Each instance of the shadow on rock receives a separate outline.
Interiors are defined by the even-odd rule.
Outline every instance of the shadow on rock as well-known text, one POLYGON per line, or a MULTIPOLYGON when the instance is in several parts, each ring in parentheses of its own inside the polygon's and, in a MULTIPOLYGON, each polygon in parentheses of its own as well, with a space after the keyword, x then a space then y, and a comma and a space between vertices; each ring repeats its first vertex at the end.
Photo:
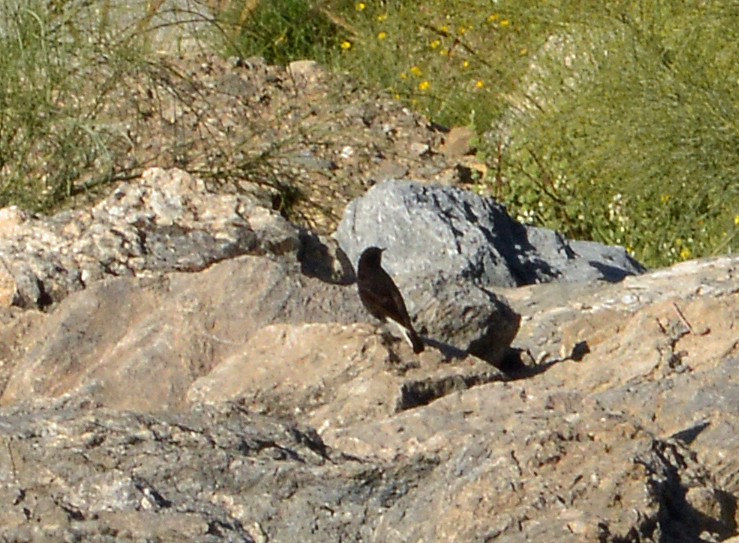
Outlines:
POLYGON ((357 281, 350 259, 333 239, 327 239, 307 231, 300 231, 300 248, 298 252, 298 258, 301 268, 301 273, 309 277, 313 277, 328 283, 342 285, 349 285, 357 281))

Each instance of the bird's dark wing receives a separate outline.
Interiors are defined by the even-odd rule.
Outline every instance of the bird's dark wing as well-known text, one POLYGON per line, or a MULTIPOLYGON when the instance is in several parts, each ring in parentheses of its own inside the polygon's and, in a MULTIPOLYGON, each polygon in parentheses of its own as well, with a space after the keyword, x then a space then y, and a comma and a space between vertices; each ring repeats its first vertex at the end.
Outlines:
POLYGON ((365 306, 372 315, 381 320, 389 318, 408 328, 412 328, 404 301, 400 292, 392 280, 385 272, 381 270, 369 281, 360 281, 358 287, 360 297, 365 306))
POLYGON ((389 315, 389 317, 403 325, 406 328, 412 330, 413 328, 402 296, 399 290, 395 284, 391 283, 392 287, 390 291, 392 299, 392 306, 394 309, 394 313, 389 315))
POLYGON ((386 316, 389 312, 388 307, 392 302, 392 299, 383 292, 379 292, 370 285, 364 285, 360 282, 358 290, 361 301, 371 315, 380 320, 384 321, 386 316))

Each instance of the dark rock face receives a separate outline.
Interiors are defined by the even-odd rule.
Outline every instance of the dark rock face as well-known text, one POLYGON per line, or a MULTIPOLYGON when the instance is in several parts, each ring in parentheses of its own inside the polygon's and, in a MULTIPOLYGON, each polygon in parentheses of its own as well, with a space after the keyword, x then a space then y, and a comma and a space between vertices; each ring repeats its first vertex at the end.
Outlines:
POLYGON ((176 542, 338 541, 360 537, 368 541, 379 518, 377 513, 390 508, 434 468, 433 462, 402 461, 390 466, 349 458, 327 447, 312 429, 253 415, 234 405, 197 409, 185 414, 146 415, 59 405, 42 411, 13 410, 0 413, 0 464, 5 475, 0 482, 0 499, 4 505, 0 517, 0 537, 7 541, 81 541, 120 542, 149 540, 176 542))
POLYGON ((643 273, 644 268, 622 249, 594 243, 568 241, 552 230, 525 226, 513 220, 501 205, 494 201, 457 188, 431 186, 405 181, 387 181, 372 188, 363 196, 350 203, 336 233, 336 238, 353 263, 364 248, 372 245, 387 248, 384 261, 400 282, 442 274, 448 277, 458 276, 482 287, 513 287, 556 280, 578 282, 598 280, 617 281, 628 275, 643 273))

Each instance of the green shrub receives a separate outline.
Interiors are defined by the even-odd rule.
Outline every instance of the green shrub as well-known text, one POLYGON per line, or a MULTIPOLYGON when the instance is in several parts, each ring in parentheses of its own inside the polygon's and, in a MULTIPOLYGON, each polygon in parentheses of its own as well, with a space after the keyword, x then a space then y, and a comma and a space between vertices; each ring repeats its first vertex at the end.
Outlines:
POLYGON ((301 0, 284 0, 258 1, 248 2, 232 2, 219 18, 227 30, 226 52, 230 55, 237 55, 242 57, 261 56, 269 63, 285 65, 294 60, 309 59, 326 60, 326 56, 339 42, 339 28, 318 2, 308 2, 301 0))
POLYGON ((533 61, 535 68, 518 91, 523 107, 500 123, 509 142, 501 170, 508 183, 503 195, 520 215, 562 230, 568 235, 624 245, 642 261, 653 266, 727 250, 736 251, 738 243, 736 223, 739 210, 739 136, 736 87, 739 76, 734 59, 739 57, 736 17, 717 3, 709 7, 654 3, 651 10, 628 7, 593 10, 584 21, 565 24, 533 61))
POLYGON ((350 22, 349 27, 354 31, 346 34, 342 48, 334 52, 333 61, 338 70, 347 72, 370 87, 382 89, 413 107, 441 125, 472 124, 480 133, 488 129, 492 120, 501 115, 507 105, 501 96, 515 88, 515 82, 525 68, 530 44, 534 38, 524 19, 512 19, 510 13, 497 7, 493 10, 488 3, 450 2, 433 1, 420 4, 409 2, 355 2, 340 14, 350 22))

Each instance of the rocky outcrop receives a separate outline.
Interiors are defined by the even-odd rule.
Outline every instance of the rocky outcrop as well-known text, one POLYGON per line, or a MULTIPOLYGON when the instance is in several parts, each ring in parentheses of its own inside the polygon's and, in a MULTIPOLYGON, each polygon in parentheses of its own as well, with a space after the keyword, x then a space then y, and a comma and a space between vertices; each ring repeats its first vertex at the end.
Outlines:
MULTIPOLYGON (((437 337, 427 328, 427 350, 419 356, 369 323, 353 286, 325 279, 347 265, 334 259, 330 242, 295 230, 279 217, 261 210, 233 214, 238 198, 199 193, 182 205, 153 205, 170 184, 161 178, 157 186, 131 186, 104 205, 126 200, 118 216, 145 217, 125 227, 156 231, 165 216, 190 225, 180 243, 167 236, 170 258, 153 258, 149 244, 134 255, 117 247, 114 260, 127 272, 117 276, 103 271, 42 311, 14 306, 0 308, 0 536, 7 541, 77 540, 94 541, 461 541, 718 541, 737 535, 739 484, 739 339, 739 257, 722 257, 631 276, 618 283, 561 281, 496 289, 495 298, 474 297, 491 289, 458 281, 399 283, 416 306, 442 333, 437 337), (507 355, 520 363, 504 371, 458 347, 481 335, 470 299, 483 309, 495 299, 513 316, 518 332, 507 355), (213 245, 195 243, 224 229, 227 239, 240 239, 239 227, 254 237, 239 257, 226 252, 201 267, 182 245, 209 255, 213 245), (228 217, 242 221, 230 231, 228 217)), ((38 243, 44 238, 41 219, 27 219, 38 243)), ((190 187, 188 176, 174 171, 170 180, 190 187)), ((35 275, 45 285, 65 275, 35 275)), ((79 238, 97 231, 92 221, 79 238)), ((25 232, 22 224, 3 243, 25 232)))
POLYGON ((123 409, 156 410, 182 407, 186 390, 190 384, 236 350, 243 350, 249 339, 264 326, 276 322, 354 322, 365 319, 353 289, 331 285, 315 279, 302 278, 296 269, 264 257, 247 256, 224 261, 198 273, 173 273, 154 278, 112 278, 95 283, 85 290, 72 294, 28 332, 24 352, 16 361, 0 401, 6 404, 37 396, 56 396, 77 390, 94 403, 123 409))
POLYGON ((275 325, 266 327, 240 351, 194 382, 188 392, 187 399, 193 404, 238 401, 258 412, 297 418, 322 432, 388 417, 400 412, 428 404, 455 391, 464 390, 481 384, 510 379, 505 373, 474 357, 433 352, 415 358, 403 343, 397 351, 379 340, 372 328, 366 325, 338 326, 334 324, 312 324, 303 326, 275 325))
POLYGON ((199 271, 216 262, 244 254, 283 254, 296 252, 299 246, 299 231, 277 214, 257 205, 247 196, 207 191, 203 181, 182 171, 153 168, 146 171, 138 183, 122 184, 105 199, 90 209, 63 212, 50 219, 31 217, 16 208, 0 209, 0 285, 3 289, 0 299, 22 307, 45 307, 105 277, 138 276, 167 271, 199 271))
MULTIPOLYGON (((315 540, 334 541, 353 531, 371 533, 371 526, 363 526, 361 519, 368 505, 374 509, 393 502, 396 484, 394 471, 383 473, 356 459, 350 459, 326 448, 312 429, 253 415, 233 405, 193 410, 187 414, 161 414, 157 416, 86 408, 76 405, 56 405, 36 412, 5 411, 0 417, 2 479, 0 483, 0 498, 4 505, 0 514, 0 537, 8 541, 55 541, 76 540, 108 542, 152 540, 163 541, 241 542, 315 540), (303 522, 310 517, 317 525, 311 530, 303 522)), ((407 463, 396 470, 408 481, 419 480, 428 468, 412 476, 417 467, 407 463)))
MULTIPOLYGON (((145 318, 153 322, 166 322, 158 311, 165 307, 166 315, 182 313, 164 300, 137 299, 139 289, 129 295, 125 282, 98 287, 96 281, 114 277, 150 278, 167 271, 195 272, 240 255, 271 255, 289 266, 275 276, 298 276, 289 267, 298 260, 302 271, 325 282, 344 284, 352 282, 352 262, 341 262, 335 252, 319 255, 319 249, 329 250, 326 244, 311 234, 300 231, 277 214, 260 207, 247 195, 208 191, 203 181, 180 170, 147 169, 139 183, 124 184, 90 210, 69 211, 48 219, 30 217, 14 208, 0 210, 0 224, 5 235, 0 238, 0 284, 6 287, 0 299, 17 306, 44 308, 87 285, 117 292, 99 292, 104 299, 94 305, 103 312, 116 313, 120 307, 152 307, 145 318)), ((422 314, 421 329, 434 340, 470 352, 494 364, 500 364, 518 328, 518 317, 498 295, 459 277, 436 277, 407 289, 406 296, 412 312, 422 314)), ((53 362, 67 350, 57 345, 52 332, 43 334, 43 349, 55 355, 32 355, 38 368, 50 362, 55 369, 64 365, 53 362)), ((331 314, 338 323, 362 320, 365 312, 353 310, 349 319, 337 315, 343 304, 336 304, 317 319, 323 323, 331 314)), ((235 275, 214 279, 213 285, 233 282, 235 275)), ((237 301, 243 288, 234 287, 229 299, 237 301)), ((101 365, 99 349, 92 349, 96 367, 101 365)), ((242 278, 243 285, 253 285, 255 277, 242 278)), ((167 327, 154 327, 157 335, 166 334, 167 327)), ((113 317, 96 311, 89 314, 105 319, 113 317)), ((170 301, 178 297, 162 287, 170 301)), ((256 321, 262 324, 281 320, 274 314, 272 320, 256 321)), ((342 300, 353 296, 345 293, 333 297, 342 300)), ((282 294, 288 298, 291 287, 287 287, 282 294)), ((170 338, 161 345, 177 343, 170 338)), ((127 328, 123 327, 113 331, 116 335, 127 328)), ((125 319, 125 310, 115 317, 125 319)), ((175 335, 187 325, 172 330, 175 335)), ((135 343, 145 339, 127 338, 135 343)), ((194 366, 209 366, 205 361, 194 366)), ((306 322, 315 322, 305 314, 306 322)))
MULTIPOLYGON (((239 345, 237 328, 227 328, 233 312, 254 310, 214 298, 209 331, 200 338, 217 360, 178 392, 187 400, 166 411, 143 412, 183 378, 181 367, 169 375, 139 376, 133 370, 115 393, 100 372, 97 386, 73 387, 54 400, 32 391, 14 398, 1 412, 0 423, 3 510, 2 535, 10 540, 38 540, 48 537, 127 541, 156 536, 160 541, 361 540, 525 540, 650 541, 721 540, 737 531, 739 391, 735 375, 739 368, 737 258, 688 263, 633 278, 617 285, 594 285, 574 291, 569 284, 536 285, 507 292, 513 306, 525 316, 515 346, 539 361, 524 375, 510 376, 474 359, 430 348, 418 359, 404 343, 386 343, 368 325, 312 324, 267 325, 239 345), (590 351, 574 360, 556 355, 559 346, 586 342, 590 351), (133 411, 112 410, 126 387, 130 398, 149 396, 151 403, 132 405, 133 411)), ((157 357, 131 343, 129 356, 156 365, 157 357)), ((115 323, 90 319, 87 336, 115 323)), ((116 324, 129 329, 151 329, 151 323, 131 321, 116 324)), ((243 257, 234 261, 234 270, 265 257, 243 257)), ((71 295, 63 305, 94 292, 90 289, 71 295)), ((66 352, 71 361, 79 348, 70 341, 66 352)), ((212 275, 193 290, 214 284, 212 275)), ((49 321, 53 313, 35 320, 49 321)))
MULTIPOLYGON (((24 338, 0 372, 0 404, 12 405, 26 398, 53 397, 69 394, 84 397, 94 406, 141 411, 154 411, 186 408, 188 394, 201 402, 226 397, 236 400, 264 393, 265 382, 253 377, 259 367, 272 380, 282 367, 292 371, 293 361, 280 355, 287 337, 298 337, 288 355, 310 360, 317 329, 309 324, 326 323, 320 346, 343 353, 344 326, 371 319, 359 303, 355 286, 334 282, 320 273, 302 273, 328 261, 327 267, 341 267, 330 254, 317 255, 316 247, 329 248, 318 238, 298 231, 279 216, 258 207, 245 196, 210 193, 199 180, 182 171, 153 169, 137 184, 123 185, 91 210, 66 213, 50 219, 27 219, 7 229, 5 262, 22 277, 33 277, 25 283, 9 275, 17 304, 24 284, 40 284, 44 292, 58 292, 59 301, 48 314, 8 312, 22 322, 24 338), (283 335, 273 336, 269 324, 291 325, 283 335), (19 248, 25 245, 36 249, 29 258, 19 248), (237 378, 238 374, 251 375, 245 382, 237 378), (86 281, 67 282, 73 276, 86 281)), ((403 362, 397 365, 403 378, 395 378, 379 397, 369 395, 356 406, 385 405, 384 413, 428 402, 451 391, 507 377, 473 356, 463 370, 446 364, 451 357, 465 358, 465 350, 490 362, 501 363, 518 328, 519 316, 494 294, 466 284, 437 281, 411 299, 423 301, 427 316, 435 322, 426 340, 438 349, 427 360, 440 368, 417 377, 403 362)), ((345 386, 347 403, 356 385, 356 356, 342 358, 335 381, 324 376, 307 390, 302 412, 325 405, 313 396, 336 395, 345 386)), ((278 394, 259 404, 269 411, 289 414, 278 394)), ((394 346, 371 360, 398 360, 394 346)), ((362 383, 383 383, 376 371, 367 371, 362 383)))

